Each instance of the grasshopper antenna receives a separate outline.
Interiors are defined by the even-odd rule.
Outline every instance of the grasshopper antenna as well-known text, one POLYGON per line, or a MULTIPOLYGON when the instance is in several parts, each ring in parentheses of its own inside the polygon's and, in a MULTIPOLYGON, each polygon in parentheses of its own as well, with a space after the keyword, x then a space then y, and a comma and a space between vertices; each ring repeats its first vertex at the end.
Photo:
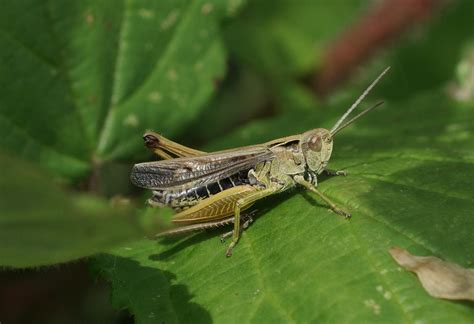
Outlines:
MULTIPOLYGON (((336 123, 331 129, 330 132, 333 135, 339 131, 341 129, 340 126, 344 121, 360 103, 367 95, 378 82, 386 73, 390 69, 390 65, 372 82, 362 94, 352 105, 336 123)), ((380 103, 376 105, 366 110, 365 110, 360 114, 356 116, 357 117, 352 119, 347 123, 342 126, 344 127, 348 126, 351 122, 352 122, 367 112, 379 106, 382 103, 380 103)))
POLYGON ((339 132, 341 130, 345 128, 358 119, 367 113, 376 108, 380 106, 384 103, 384 101, 380 101, 374 105, 364 110, 355 116, 345 123, 335 130, 333 131, 331 131, 331 135, 333 136, 339 132))

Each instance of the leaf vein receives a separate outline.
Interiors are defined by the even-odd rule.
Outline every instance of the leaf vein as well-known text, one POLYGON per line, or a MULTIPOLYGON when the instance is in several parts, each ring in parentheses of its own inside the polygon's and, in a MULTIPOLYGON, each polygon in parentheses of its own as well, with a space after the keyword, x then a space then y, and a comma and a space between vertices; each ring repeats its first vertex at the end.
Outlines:
MULTIPOLYGON (((58 64, 64 68, 58 70, 60 71, 66 86, 68 93, 68 97, 70 98, 74 111, 76 114, 79 121, 81 130, 88 138, 88 144, 92 140, 87 132, 86 123, 83 116, 81 112, 79 103, 73 89, 72 82, 69 72, 65 57, 63 55, 60 50, 60 54, 58 55, 60 62, 58 64)), ((50 31, 52 37, 56 44, 59 44, 55 29, 55 25, 52 13, 51 4, 50 0, 46 1, 46 15, 52 27, 50 31)), ((87 147, 90 148, 90 146, 87 147)))

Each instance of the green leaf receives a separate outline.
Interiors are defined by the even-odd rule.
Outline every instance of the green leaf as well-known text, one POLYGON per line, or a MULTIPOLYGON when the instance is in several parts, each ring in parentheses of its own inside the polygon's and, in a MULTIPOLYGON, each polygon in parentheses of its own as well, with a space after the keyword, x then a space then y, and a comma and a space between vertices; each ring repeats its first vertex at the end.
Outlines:
POLYGON ((81 178, 91 170, 91 160, 95 164, 114 159, 123 159, 143 150, 140 138, 144 130, 159 127, 160 132, 172 136, 183 130, 197 115, 214 90, 214 79, 223 75, 225 54, 218 32, 218 23, 225 17, 234 13, 242 1, 190 0, 171 1, 91 0, 73 2, 57 0, 44 1, 27 0, 10 2, 2 7, 0 16, 0 147, 41 164, 67 178, 81 178))
POLYGON ((2 153, 0 157, 0 168, 2 172, 0 179, 0 266, 21 268, 54 264, 69 261, 105 251, 120 244, 141 237, 143 233, 137 215, 129 208, 112 208, 107 202, 91 196, 72 194, 66 192, 51 180, 51 175, 40 170, 28 163, 10 157, 2 153))
MULTIPOLYGON (((331 168, 348 170, 348 177, 320 178, 319 189, 352 212, 353 218, 348 221, 330 211, 316 197, 302 190, 276 195, 257 203, 258 217, 241 238, 231 258, 224 257, 226 246, 219 242, 218 235, 225 229, 157 242, 146 240, 136 241, 97 258, 94 267, 111 283, 114 303, 118 308, 128 308, 140 323, 164 322, 169 323, 182 322, 190 318, 195 322, 361 322, 435 322, 470 323, 474 315, 473 305, 434 299, 428 296, 413 275, 400 269, 387 252, 391 246, 400 246, 417 254, 437 256, 470 268, 474 259, 472 180, 474 176, 474 143, 471 135, 474 130, 474 104, 460 104, 438 94, 421 94, 413 99, 389 103, 340 133, 335 139, 334 153, 330 163, 331 168)), ((304 115, 284 115, 268 121, 252 123, 216 145, 221 148, 261 142, 280 136, 298 133, 316 127, 330 127, 346 105, 304 115)))

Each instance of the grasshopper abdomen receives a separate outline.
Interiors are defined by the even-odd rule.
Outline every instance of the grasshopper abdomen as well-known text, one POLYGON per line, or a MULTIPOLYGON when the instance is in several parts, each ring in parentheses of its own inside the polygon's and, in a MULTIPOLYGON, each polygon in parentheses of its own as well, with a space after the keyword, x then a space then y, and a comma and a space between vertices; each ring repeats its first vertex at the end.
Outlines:
POLYGON ((181 188, 173 190, 166 189, 160 190, 153 190, 153 195, 149 200, 150 205, 162 206, 168 206, 178 211, 194 206, 202 200, 213 196, 225 190, 238 186, 251 183, 248 176, 248 170, 243 170, 226 178, 220 179, 215 182, 191 188, 181 188))

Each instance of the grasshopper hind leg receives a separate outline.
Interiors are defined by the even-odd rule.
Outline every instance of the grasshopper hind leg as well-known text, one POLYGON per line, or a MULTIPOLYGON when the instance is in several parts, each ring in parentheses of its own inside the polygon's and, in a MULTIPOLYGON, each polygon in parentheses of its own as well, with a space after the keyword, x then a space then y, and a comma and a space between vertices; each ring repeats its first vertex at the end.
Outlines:
POLYGON ((157 133, 153 132, 148 132, 144 134, 143 139, 146 147, 157 155, 166 160, 171 159, 183 157, 193 157, 200 156, 206 154, 206 152, 196 150, 177 143, 172 141, 157 133))
POLYGON ((278 191, 279 187, 268 187, 268 188, 251 192, 247 195, 245 197, 241 198, 236 202, 235 207, 234 215, 235 219, 234 224, 234 229, 232 233, 232 240, 227 249, 226 254, 227 257, 231 257, 233 249, 236 245, 239 240, 241 231, 240 226, 241 217, 240 214, 241 210, 254 203, 254 202, 272 194, 278 191))
POLYGON ((231 225, 234 221, 234 217, 230 217, 222 220, 193 224, 179 227, 168 230, 157 234, 156 236, 157 238, 162 237, 176 235, 184 234, 201 231, 209 229, 214 229, 222 226, 231 225))

